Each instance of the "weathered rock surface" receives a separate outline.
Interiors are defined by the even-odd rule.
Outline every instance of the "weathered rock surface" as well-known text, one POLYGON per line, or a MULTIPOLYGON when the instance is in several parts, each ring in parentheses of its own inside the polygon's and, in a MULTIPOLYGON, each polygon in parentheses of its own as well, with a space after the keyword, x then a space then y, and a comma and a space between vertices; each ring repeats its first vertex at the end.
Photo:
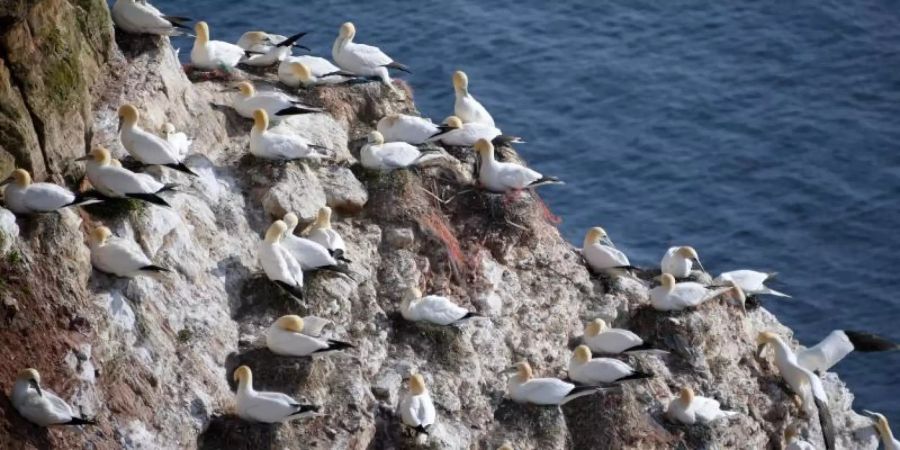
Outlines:
MULTIPOLYGON (((195 139, 187 162, 200 176, 151 167, 149 173, 182 186, 170 199, 171 209, 125 202, 12 221, 0 208, 0 345, 7 357, 0 369, 0 448, 335 448, 494 448, 509 440, 517 449, 604 448, 780 448, 782 429, 801 414, 770 361, 754 359, 755 335, 763 329, 790 335, 764 308, 747 313, 718 301, 684 313, 663 314, 648 308, 648 281, 624 278, 612 280, 592 276, 556 230, 553 216, 531 192, 514 198, 485 193, 472 186, 473 160, 387 174, 368 172, 354 163, 364 136, 385 113, 416 111, 407 90, 398 95, 376 84, 322 88, 298 93, 308 103, 324 106, 330 114, 289 119, 283 126, 337 152, 337 161, 318 163, 271 163, 248 156, 249 122, 223 106, 230 101, 217 82, 189 82, 167 40, 121 35, 113 42, 108 14, 102 1, 48 0, 33 3, 15 2, 5 11, 0 70, 0 178, 15 164, 34 170, 38 179, 65 173, 80 175, 81 168, 69 160, 100 144, 125 157, 116 135, 116 109, 125 101, 139 106, 143 128, 156 130, 169 121, 195 139), (539 375, 564 377, 571 349, 585 322, 596 317, 630 328, 670 354, 627 356, 628 362, 657 375, 651 380, 624 384, 621 392, 579 399, 560 409, 517 405, 504 397, 506 381, 500 372, 518 360, 529 359, 539 375), (256 245, 269 222, 292 210, 307 224, 325 203, 335 209, 334 226, 346 239, 353 277, 318 272, 307 279, 307 303, 299 304, 265 279, 256 260, 256 245), (45 383, 101 422, 95 427, 42 430, 21 420, 6 399, 18 369, 38 367, 45 383), (232 370, 243 363, 252 366, 257 388, 278 390, 325 406, 326 416, 279 426, 246 423, 234 417, 232 370), (274 356, 258 340, 272 320, 285 313, 314 314, 334 321, 327 334, 357 345, 349 351, 300 359, 274 356), (101 221, 118 235, 135 239, 153 261, 174 271, 161 279, 120 279, 92 271, 83 233, 101 221), (399 314, 401 288, 413 285, 450 296, 485 316, 452 328, 408 323, 399 314), (423 373, 437 405, 438 421, 426 443, 418 443, 393 412, 407 376, 415 370, 423 373), (665 420, 663 403, 685 384, 741 413, 740 417, 710 426, 684 427, 665 420), (54 92, 59 75, 78 82, 65 96, 54 92), (54 33, 62 37, 60 54, 33 54, 54 42, 54 33)), ((825 377, 841 448, 876 448, 868 421, 850 410, 852 396, 835 375, 825 377)), ((822 447, 817 418, 803 418, 810 440, 822 447)))

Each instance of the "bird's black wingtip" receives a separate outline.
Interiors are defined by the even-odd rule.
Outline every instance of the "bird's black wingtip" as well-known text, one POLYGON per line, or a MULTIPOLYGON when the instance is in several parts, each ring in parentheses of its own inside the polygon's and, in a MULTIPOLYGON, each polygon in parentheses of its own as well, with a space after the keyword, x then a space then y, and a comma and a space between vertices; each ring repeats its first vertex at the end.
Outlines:
POLYGON ((855 350, 861 352, 875 352, 892 351, 900 349, 900 345, 886 338, 871 333, 848 330, 843 331, 853 345, 855 350))
POLYGON ((161 273, 159 272, 171 272, 171 270, 160 266, 154 265, 148 265, 140 268, 139 270, 144 271, 161 273))

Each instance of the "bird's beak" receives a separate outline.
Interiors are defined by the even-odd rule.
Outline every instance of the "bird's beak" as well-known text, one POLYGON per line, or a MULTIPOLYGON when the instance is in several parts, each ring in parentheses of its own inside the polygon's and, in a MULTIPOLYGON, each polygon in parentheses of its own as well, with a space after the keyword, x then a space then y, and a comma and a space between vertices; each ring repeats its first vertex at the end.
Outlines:
POLYGON ((123 121, 121 116, 119 116, 118 119, 117 132, 120 132, 123 125, 123 121))
POLYGON ((510 367, 509 367, 500 372, 501 375, 506 375, 516 373, 518 370, 518 368, 514 366, 510 367))
POLYGON ((39 396, 43 397, 43 393, 38 381, 33 379, 28 382, 32 385, 31 386, 35 388, 39 396))
POLYGON ((761 359, 763 355, 762 355, 766 347, 766 343, 762 343, 757 346, 757 348, 756 355, 757 359, 761 359))
POLYGON ((91 158, 91 155, 89 154, 75 159, 75 161, 85 161, 91 158))
POLYGON ((606 237, 601 240, 601 243, 609 247, 615 247, 615 246, 609 237, 606 237))
POLYGON ((0 186, 3 186, 13 181, 15 179, 11 176, 1 181, 0 182, 0 186))
POLYGON ((699 259, 700 258, 695 259, 700 269, 703 273, 708 273, 703 266, 699 259))

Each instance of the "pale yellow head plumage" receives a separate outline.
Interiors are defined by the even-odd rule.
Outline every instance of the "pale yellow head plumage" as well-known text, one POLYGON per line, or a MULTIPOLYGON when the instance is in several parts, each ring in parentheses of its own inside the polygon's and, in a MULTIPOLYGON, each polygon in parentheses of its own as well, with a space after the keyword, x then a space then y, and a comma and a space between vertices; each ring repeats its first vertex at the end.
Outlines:
POLYGON ((681 246, 676 252, 676 254, 684 258, 697 260, 699 258, 698 254, 694 248, 689 246, 681 246))
POLYGON ((444 124, 449 127, 459 129, 457 128, 462 128, 463 124, 462 120, 458 117, 454 115, 451 115, 445 119, 444 124))
POLYGON ((373 131, 369 133, 368 138, 368 143, 371 145, 383 145, 384 143, 384 138, 382 134, 377 131, 373 131))
POLYGON ((693 400, 695 395, 693 390, 689 387, 685 387, 681 389, 679 397, 682 402, 686 405, 690 405, 693 400))
POLYGON ((90 237, 92 242, 99 245, 103 245, 112 234, 111 230, 105 226, 98 226, 91 232, 90 237))
POLYGON ((606 231, 601 227, 594 227, 589 229, 585 237, 585 246, 594 244, 608 237, 606 231))
POLYGON ((252 380, 252 372, 250 368, 246 365, 242 365, 235 370, 233 374, 234 380, 238 382, 246 381, 248 382, 252 380))
POLYGON ((19 187, 26 187, 32 184, 32 179, 30 175, 26 170, 22 169, 15 169, 6 180, 3 181, 0 185, 10 182, 14 184, 19 187))
POLYGON ((414 373, 409 380, 409 388, 411 393, 415 395, 420 395, 426 392, 426 386, 424 378, 420 373, 414 373))
POLYGON ((676 281, 673 275, 666 273, 662 273, 659 278, 661 284, 665 289, 670 290, 675 288, 676 281))
POLYGON ((466 74, 462 71, 456 71, 453 75, 453 79, 452 79, 455 90, 463 93, 467 92, 468 84, 468 78, 466 74))
POLYGON ((768 331, 764 331, 759 333, 757 337, 757 345, 763 345, 773 341, 779 338, 777 334, 773 332, 768 331))
POLYGON ((282 237, 287 229, 287 226, 285 222, 280 220, 277 220, 270 226, 266 233, 265 242, 272 244, 280 241, 282 237))
POLYGON ((32 368, 28 368, 23 370, 18 373, 17 380, 28 381, 34 381, 40 383, 41 378, 39 373, 36 369, 32 368))
POLYGON ((269 38, 268 34, 262 31, 250 31, 243 34, 241 38, 246 38, 252 45, 263 44, 269 42, 269 38))
POLYGON ((111 154, 109 150, 103 147, 95 147, 91 152, 91 156, 94 161, 103 166, 107 165, 111 163, 111 154))
POLYGON ((283 220, 287 227, 287 232, 292 232, 299 222, 298 216, 294 212, 290 212, 285 214, 282 220, 283 220))
POLYGON ((879 413, 868 411, 865 412, 874 419, 874 426, 879 433, 883 436, 885 441, 892 437, 892 432, 888 421, 885 416, 879 413))
POLYGON ((244 81, 239 83, 236 87, 242 95, 246 97, 252 97, 255 93, 255 89, 253 85, 249 82, 244 81))
POLYGON ((522 361, 515 364, 514 368, 515 367, 517 371, 517 375, 516 375, 521 382, 527 381, 533 377, 533 371, 530 365, 527 361, 522 361))
POLYGON ((296 315, 286 315, 279 318, 275 323, 277 327, 283 330, 298 333, 302 332, 304 327, 304 323, 302 318, 296 315))
POLYGON ((579 345, 574 351, 574 359, 581 363, 585 363, 591 360, 592 355, 590 348, 585 345, 579 345))
POLYGON ((289 68, 290 66, 291 73, 304 83, 312 82, 312 76, 311 72, 308 67, 304 64, 299 62, 291 62, 289 68))
POLYGON ((327 206, 323 206, 318 211, 316 220, 314 224, 313 229, 331 229, 331 220, 332 212, 331 208, 327 206))
POLYGON ((493 157, 494 148, 491 142, 485 139, 479 139, 474 146, 475 151, 484 158, 493 157))
POLYGON ((133 125, 137 123, 140 115, 137 109, 134 105, 130 104, 125 104, 119 107, 118 116, 121 122, 127 125, 133 125))
POLYGON ((205 42, 209 40, 209 27, 207 23, 203 21, 195 23, 195 29, 196 39, 202 42, 205 42))
POLYGON ((254 122, 254 129, 260 132, 265 131, 268 127, 269 121, 267 113, 264 109, 256 109, 253 114, 254 122))
POLYGON ((341 25, 340 32, 340 37, 343 39, 353 39, 355 35, 356 31, 354 24, 351 22, 347 22, 341 25))
POLYGON ((587 324, 585 328, 585 335, 590 336, 596 336, 607 327, 606 323, 603 319, 597 318, 587 324))

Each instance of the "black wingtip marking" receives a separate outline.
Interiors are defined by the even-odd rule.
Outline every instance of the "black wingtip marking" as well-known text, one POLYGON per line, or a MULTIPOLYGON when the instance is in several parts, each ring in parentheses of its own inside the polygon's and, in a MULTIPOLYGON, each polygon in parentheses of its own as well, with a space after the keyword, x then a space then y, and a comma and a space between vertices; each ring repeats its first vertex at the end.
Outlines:
POLYGON ((73 417, 70 421, 60 424, 63 425, 96 425, 97 423, 95 420, 77 417, 73 417))
POLYGON ((431 425, 427 426, 420 425, 414 428, 417 433, 429 435, 429 428, 430 426, 431 425))
POLYGON ((563 184, 565 183, 556 177, 551 177, 545 176, 535 181, 528 185, 530 187, 535 187, 548 184, 563 184))
POLYGON ((305 114, 316 113, 321 112, 321 109, 316 109, 294 106, 290 106, 292 107, 285 108, 276 112, 275 115, 278 116, 292 115, 305 114))
POLYGON ((621 378, 615 381, 621 381, 636 380, 652 378, 654 377, 653 373, 636 371, 632 374, 628 376, 621 378))
POLYGON ((861 352, 875 352, 892 351, 900 349, 900 344, 893 342, 886 338, 870 333, 847 330, 843 331, 853 345, 855 350, 861 352))
POLYGON ((166 207, 171 207, 164 199, 153 193, 133 193, 131 194, 126 194, 126 197, 140 200, 166 207))
POLYGON ((142 267, 138 270, 144 271, 155 272, 159 273, 160 272, 172 272, 169 269, 154 265, 149 265, 142 267))
POLYGON ((322 407, 318 405, 312 405, 296 404, 291 406, 296 407, 296 411, 290 414, 292 416, 302 414, 309 412, 318 412, 322 407))
POLYGON ((301 288, 296 287, 279 280, 276 280, 275 283, 291 295, 299 300, 304 300, 303 292, 301 288))
POLYGON ((322 352, 342 350, 350 348, 355 348, 354 345, 346 342, 333 340, 327 340, 329 347, 324 349, 317 350, 313 353, 318 353, 322 352))
POLYGON ((402 71, 408 73, 412 73, 406 65, 394 61, 390 63, 383 66, 385 67, 402 71))
POLYGON ((289 46, 307 34, 309 33, 307 32, 302 32, 290 36, 285 39, 285 40, 281 42, 276 44, 276 46, 281 47, 289 46))
POLYGON ((178 162, 180 163, 165 164, 165 166, 194 176, 198 176, 198 174, 194 172, 187 166, 182 162, 178 162))

